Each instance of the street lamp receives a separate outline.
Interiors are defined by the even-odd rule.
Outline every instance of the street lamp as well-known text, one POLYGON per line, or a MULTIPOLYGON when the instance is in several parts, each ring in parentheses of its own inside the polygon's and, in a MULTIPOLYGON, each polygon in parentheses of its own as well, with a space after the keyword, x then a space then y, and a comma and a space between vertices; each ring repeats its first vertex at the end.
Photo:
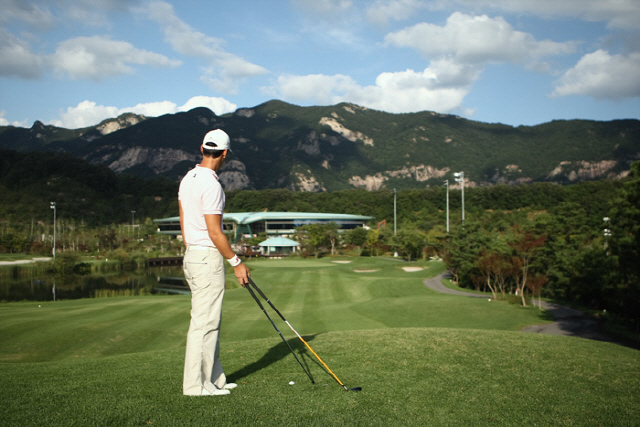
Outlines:
MULTIPOLYGON (((396 198, 396 190, 394 187, 393 191, 394 197, 394 237, 396 234, 396 205, 397 207, 396 198)), ((394 250, 394 257, 397 257, 398 255, 397 250, 394 250)))
POLYGON ((610 223, 610 218, 608 217, 604 217, 603 220, 605 227, 603 230, 604 240, 604 246, 605 250, 607 249, 608 245, 608 238, 612 236, 611 230, 608 228, 610 223))
POLYGON ((56 202, 50 202, 50 208, 54 211, 53 232, 53 247, 52 251, 53 257, 55 260, 56 252, 56 217, 57 215, 56 202))
POLYGON ((455 181, 461 183, 461 187, 462 207, 462 222, 464 225, 465 218, 464 197, 464 172, 456 172, 455 174, 454 172, 455 181))
POLYGON ((450 230, 449 213, 449 180, 444 180, 444 184, 446 188, 446 230, 448 234, 450 230))
POLYGON ((396 235, 396 205, 397 207, 396 200, 396 190, 394 187, 393 191, 394 197, 394 235, 396 235))

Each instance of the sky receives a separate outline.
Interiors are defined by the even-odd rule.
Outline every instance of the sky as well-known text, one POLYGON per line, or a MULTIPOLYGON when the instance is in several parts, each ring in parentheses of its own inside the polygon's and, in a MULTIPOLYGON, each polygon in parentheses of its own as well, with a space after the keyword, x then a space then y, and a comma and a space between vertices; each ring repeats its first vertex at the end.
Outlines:
POLYGON ((301 106, 330 105, 345 102, 392 113, 433 111, 483 122, 530 126, 555 120, 573 119, 606 120, 640 118, 640 0, 151 0, 0 0, 0 126, 31 127, 34 121, 72 129, 94 125, 129 111, 151 117, 205 106, 220 115, 275 99, 301 106))

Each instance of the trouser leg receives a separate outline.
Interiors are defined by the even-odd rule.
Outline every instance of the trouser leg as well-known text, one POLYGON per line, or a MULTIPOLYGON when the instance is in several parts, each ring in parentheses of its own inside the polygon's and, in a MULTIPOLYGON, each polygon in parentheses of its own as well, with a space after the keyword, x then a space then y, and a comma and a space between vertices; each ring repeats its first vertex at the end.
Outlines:
POLYGON ((216 388, 222 388, 226 383, 226 378, 219 359, 219 336, 222 305, 224 294, 224 266, 222 257, 216 249, 195 251, 188 250, 184 259, 184 269, 186 278, 191 290, 191 318, 186 347, 183 386, 183 393, 187 395, 200 395, 203 387, 213 392, 216 388))

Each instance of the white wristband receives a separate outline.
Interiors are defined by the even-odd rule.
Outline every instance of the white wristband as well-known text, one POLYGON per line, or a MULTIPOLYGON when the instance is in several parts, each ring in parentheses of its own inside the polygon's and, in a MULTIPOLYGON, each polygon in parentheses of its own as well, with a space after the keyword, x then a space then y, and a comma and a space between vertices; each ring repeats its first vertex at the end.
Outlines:
POLYGON ((232 258, 228 259, 227 260, 232 267, 236 267, 238 265, 242 262, 240 258, 237 255, 232 258))

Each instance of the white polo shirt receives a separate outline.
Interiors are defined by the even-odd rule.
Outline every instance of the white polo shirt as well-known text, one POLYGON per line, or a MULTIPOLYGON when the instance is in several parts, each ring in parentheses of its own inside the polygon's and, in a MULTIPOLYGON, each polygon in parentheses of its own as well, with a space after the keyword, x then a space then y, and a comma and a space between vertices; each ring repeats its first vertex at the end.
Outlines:
POLYGON ((181 204, 183 212, 183 234, 187 245, 193 245, 215 247, 214 243, 209 236, 204 216, 206 214, 216 214, 223 215, 225 204, 225 196, 218 178, 216 172, 210 169, 196 165, 196 167, 188 172, 181 181, 179 188, 178 198, 181 204))

